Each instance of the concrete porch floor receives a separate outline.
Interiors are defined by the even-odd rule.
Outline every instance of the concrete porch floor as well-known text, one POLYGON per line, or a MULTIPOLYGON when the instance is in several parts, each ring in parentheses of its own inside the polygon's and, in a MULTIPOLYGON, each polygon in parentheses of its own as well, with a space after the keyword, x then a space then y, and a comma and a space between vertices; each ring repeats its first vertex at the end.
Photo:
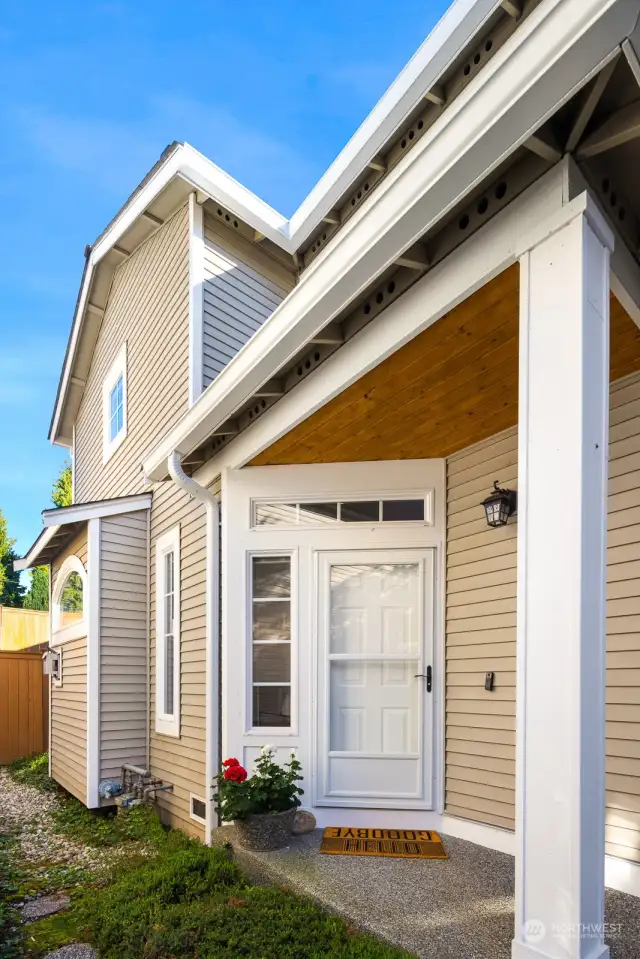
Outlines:
MULTIPOLYGON (((234 856, 249 878, 256 883, 285 885, 314 899, 325 907, 375 935, 424 959, 510 959, 514 917, 514 861, 511 856, 447 836, 442 837, 450 858, 446 861, 401 859, 319 854, 322 830, 294 839, 289 847, 271 852, 255 852, 244 849, 236 843, 233 827, 222 827, 216 839, 232 843, 234 856)), ((640 954, 640 899, 607 889, 605 922, 621 924, 621 933, 610 940, 611 959, 636 959, 640 954)))

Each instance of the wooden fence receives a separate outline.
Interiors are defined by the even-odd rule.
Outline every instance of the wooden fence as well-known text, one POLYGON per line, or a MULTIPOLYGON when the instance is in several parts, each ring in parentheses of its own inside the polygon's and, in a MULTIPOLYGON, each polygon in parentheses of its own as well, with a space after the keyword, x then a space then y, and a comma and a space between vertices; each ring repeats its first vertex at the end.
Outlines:
POLYGON ((43 675, 41 652, 0 651, 0 765, 47 749, 48 740, 48 698, 49 688, 48 677, 43 675))

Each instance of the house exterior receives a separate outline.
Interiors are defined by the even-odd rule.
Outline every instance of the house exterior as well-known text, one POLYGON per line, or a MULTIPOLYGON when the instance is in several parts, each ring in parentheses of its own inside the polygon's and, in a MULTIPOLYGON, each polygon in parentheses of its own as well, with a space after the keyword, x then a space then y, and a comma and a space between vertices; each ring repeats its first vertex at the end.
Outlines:
POLYGON ((602 925, 605 884, 640 896, 640 207, 633 181, 638 168, 640 44, 639 0, 457 0, 295 214, 288 221, 186 144, 172 144, 88 252, 51 425, 50 440, 73 451, 74 504, 43 513, 44 530, 20 565, 51 564, 52 647, 61 651, 60 673, 51 688, 51 775, 91 808, 100 805, 99 784, 127 762, 146 768, 173 788, 157 798, 164 819, 209 842, 215 821, 211 782, 224 755, 236 755, 249 766, 265 741, 301 758, 306 802, 320 825, 431 828, 515 855, 517 907, 513 957, 606 957, 602 925), (518 495, 517 509, 504 525, 488 526, 483 504, 495 482, 518 495), (533 942, 529 923, 543 924, 546 934, 533 942))

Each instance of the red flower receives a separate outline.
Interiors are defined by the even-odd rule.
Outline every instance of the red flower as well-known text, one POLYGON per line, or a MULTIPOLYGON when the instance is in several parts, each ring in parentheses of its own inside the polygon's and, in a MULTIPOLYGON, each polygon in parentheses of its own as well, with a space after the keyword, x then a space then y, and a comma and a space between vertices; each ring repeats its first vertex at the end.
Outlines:
POLYGON ((225 780, 231 780, 239 783, 244 782, 247 778, 247 770, 238 764, 225 769, 223 776, 225 780))
POLYGON ((239 761, 235 758, 229 758, 224 761, 222 765, 225 767, 235 767, 240 766, 240 765, 239 761))

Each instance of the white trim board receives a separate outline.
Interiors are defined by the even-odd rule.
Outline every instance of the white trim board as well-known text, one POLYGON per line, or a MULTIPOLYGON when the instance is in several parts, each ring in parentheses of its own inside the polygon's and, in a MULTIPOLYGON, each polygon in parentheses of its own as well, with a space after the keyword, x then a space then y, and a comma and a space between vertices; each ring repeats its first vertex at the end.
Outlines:
POLYGON ((127 387, 127 345, 126 340, 122 345, 112 363, 103 381, 102 388, 103 440, 103 464, 106 464, 126 439, 128 434, 127 413, 128 408, 127 387), (122 426, 114 437, 110 436, 111 422, 111 395, 120 380, 122 383, 122 426))
POLYGON ((203 344, 204 328, 204 285, 205 279, 204 256, 204 214, 202 205, 197 202, 195 192, 189 196, 189 405, 193 404, 203 391, 204 381, 203 344))
POLYGON ((57 529, 62 525, 115 515, 119 515, 139 510, 150 509, 152 504, 152 493, 143 493, 129 496, 81 504, 77 504, 67 507, 45 510, 42 514, 44 526, 57 529))
POLYGON ((87 603, 88 609, 86 617, 87 629, 87 711, 86 746, 87 780, 86 784, 87 798, 87 808, 99 807, 100 753, 100 631, 101 522, 99 518, 92 518, 88 525, 88 544, 87 603))
POLYGON ((181 533, 180 524, 176 524, 156 540, 155 573, 155 593, 156 611, 155 634, 156 684, 155 733, 179 739, 181 722, 181 615, 180 604, 181 582, 181 533), (165 609, 164 594, 165 578, 164 559, 169 553, 173 553, 173 611, 172 626, 173 648, 173 711, 170 715, 164 712, 166 666, 165 659, 165 609))
POLYGON ((38 557, 56 535, 60 528, 60 524, 52 524, 41 532, 25 556, 14 561, 13 566, 15 571, 20 571, 28 569, 35 565, 38 557))

